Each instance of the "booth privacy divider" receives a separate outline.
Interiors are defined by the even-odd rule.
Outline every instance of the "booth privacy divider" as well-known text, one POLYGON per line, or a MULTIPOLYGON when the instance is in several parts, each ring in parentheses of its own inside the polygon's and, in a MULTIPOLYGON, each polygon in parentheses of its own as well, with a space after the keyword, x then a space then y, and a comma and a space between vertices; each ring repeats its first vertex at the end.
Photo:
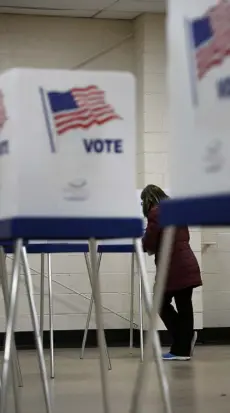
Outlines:
POLYGON ((169 87, 171 136, 169 151, 169 170, 171 199, 163 202, 160 207, 161 223, 165 228, 160 257, 157 280, 150 320, 150 326, 146 341, 144 364, 140 365, 134 390, 132 402, 131 412, 136 413, 142 410, 141 396, 148 363, 151 359, 151 328, 155 328, 157 314, 160 308, 166 280, 168 264, 170 260, 176 227, 185 225, 196 226, 218 226, 230 224, 230 141, 229 137, 230 125, 230 76, 229 36, 230 30, 230 2, 225 0, 194 0, 190 1, 178 0, 168 0, 167 32, 168 60, 168 83, 169 87))
MULTIPOLYGON (((92 292, 94 300, 100 357, 100 367, 102 388, 103 408, 105 413, 110 413, 109 387, 101 307, 100 284, 97 255, 97 240, 131 238, 134 243, 142 280, 144 297, 149 313, 151 309, 150 292, 141 242, 143 227, 136 195, 136 173, 135 82, 131 74, 114 72, 37 70, 27 69, 13 69, 0 76, 0 85, 2 104, 4 109, 1 120, 0 153, 0 241, 12 240, 14 244, 14 258, 6 327, 6 337, 1 378, 0 413, 6 413, 9 372, 14 353, 14 333, 19 287, 19 271, 21 259, 24 270, 25 281, 36 342, 46 409, 47 413, 54 411, 49 386, 37 313, 34 300, 32 279, 24 240, 88 240, 91 271, 92 292)), ((157 363, 162 392, 170 413, 169 398, 159 350, 159 339, 156 330, 154 344, 158 349, 157 363)), ((20 396, 16 390, 16 375, 13 375, 14 383, 15 406, 18 413, 21 411, 20 396)))

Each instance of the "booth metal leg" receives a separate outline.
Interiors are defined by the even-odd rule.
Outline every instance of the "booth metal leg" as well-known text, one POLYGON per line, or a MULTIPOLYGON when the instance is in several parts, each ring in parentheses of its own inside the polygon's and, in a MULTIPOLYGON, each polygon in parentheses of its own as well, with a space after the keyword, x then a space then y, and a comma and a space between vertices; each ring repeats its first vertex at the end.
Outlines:
POLYGON ((86 344, 87 338, 89 327, 91 317, 92 313, 93 305, 93 295, 91 295, 89 307, 88 311, 86 324, 84 332, 83 340, 82 343, 81 354, 80 358, 83 359, 84 357, 85 348, 86 344))
MULTIPOLYGON (((15 248, 15 252, 13 264, 12 280, 11 284, 9 302, 8 312, 8 316, 6 322, 6 333, 4 353, 2 369, 1 376, 1 386, 0 409, 0 413, 5 413, 7 405, 7 393, 9 382, 9 367, 12 360, 12 354, 14 339, 14 331, 16 318, 19 289, 20 263, 20 255, 22 244, 22 240, 20 239, 16 241, 15 248)), ((20 413, 20 403, 17 385, 14 384, 14 394, 16 411, 20 413)), ((12 382, 15 383, 15 380, 12 382)))
MULTIPOLYGON (((86 325, 84 333, 83 341, 82 346, 81 357, 83 360, 84 354, 84 353, 89 327, 92 311, 94 299, 93 294, 91 296, 86 325)), ((85 253, 85 259, 91 287, 92 289, 92 271, 88 255, 89 254, 85 253)), ((107 345, 105 337, 105 333, 104 336, 104 345, 108 360, 108 367, 110 371, 112 369, 111 362, 107 345)), ((97 271, 99 277, 99 272, 101 260, 102 258, 102 254, 100 253, 98 257, 97 264, 97 271)))
MULTIPOLYGON (((87 338, 89 327, 90 322, 92 313, 93 305, 93 294, 91 294, 90 303, 88 311, 87 319, 85 328, 84 333, 82 345, 81 354, 80 358, 82 359, 84 358, 84 354, 87 338)), ((87 253, 84 254, 84 255, 89 278, 91 287, 92 289, 91 270, 90 264, 89 262, 87 253)), ((98 264, 97 269, 99 273, 100 267, 102 256, 101 252, 98 257, 98 264)))
POLYGON ((102 387, 103 405, 103 409, 104 413, 110 413, 110 408, 108 386, 108 382, 107 365, 106 354, 104 350, 105 346, 105 338, 103 325, 102 308, 100 286, 100 278, 98 269, 97 256, 97 244, 95 239, 90 239, 89 241, 90 261, 91 259, 92 292, 94 300, 95 307, 95 311, 97 330, 98 343, 100 352, 100 361, 101 381, 102 387))
POLYGON ((135 274, 134 269, 135 257, 135 253, 133 252, 131 256, 131 274, 130 283, 131 281, 130 290, 130 351, 132 354, 133 344, 133 335, 134 323, 133 325, 134 319, 134 280, 135 274))
POLYGON ((152 345, 154 350, 156 358, 157 370, 164 406, 165 413, 172 413, 172 409, 167 378, 164 370, 157 327, 157 316, 160 309, 165 286, 167 276, 167 272, 170 259, 173 242, 175 234, 175 227, 170 227, 165 230, 162 241, 162 246, 160 254, 159 264, 153 301, 150 299, 151 293, 148 281, 148 278, 145 266, 144 256, 140 239, 136 240, 135 241, 137 257, 142 279, 146 309, 149 316, 149 329, 147 335, 145 347, 144 361, 139 366, 138 372, 134 388, 131 404, 130 413, 140 413, 142 409, 141 399, 143 387, 145 383, 147 369, 152 357, 152 345))
POLYGON ((50 370, 51 378, 53 379, 55 375, 54 372, 54 331, 53 312, 53 299, 52 280, 52 266, 51 255, 49 252, 48 257, 48 282, 49 302, 49 318, 50 338, 50 370))
MULTIPOLYGON (((6 259, 4 251, 2 247, 0 247, 0 276, 2 287, 4 301, 5 309, 6 319, 8 318, 9 304, 9 293, 8 278, 6 266, 6 259)), ((23 387, 23 381, 22 376, 19 359, 17 350, 15 340, 13 342, 12 355, 14 367, 14 373, 15 381, 17 377, 19 387, 23 387)))
POLYGON ((49 388, 46 368, 43 349, 41 337, 40 333, 39 324, 35 303, 33 291, 33 286, 31 274, 29 265, 27 257, 26 248, 22 246, 22 261, 25 274, 25 281, 27 292, 29 303, 30 310, 35 337, 38 354, 38 358, 43 388, 46 409, 46 413, 51 413, 52 411, 51 401, 49 388))
MULTIPOLYGON (((47 254, 48 262, 48 284, 49 306, 49 319, 50 341, 50 376, 52 379, 55 377, 54 368, 54 333, 53 310, 53 302, 52 279, 52 267, 51 254, 47 254)), ((40 334, 43 343, 44 325, 44 307, 45 285, 45 256, 46 256, 43 252, 41 255, 41 273, 40 296, 40 334)))
POLYGON ((44 304, 45 286, 45 255, 43 252, 41 255, 41 272, 40 291, 40 333, 42 342, 43 344, 44 325, 44 304))
MULTIPOLYGON (((15 342, 15 338, 13 336, 12 350, 11 369, 12 373, 13 385, 14 403, 16 412, 19 413, 21 412, 20 395, 19 391, 17 387, 23 387, 23 383, 19 360, 15 342)), ((0 267, 1 265, 0 274, 1 282, 5 308, 6 321, 8 319, 9 309, 9 295, 8 278, 6 266, 6 260, 4 251, 2 247, 0 247, 0 267)))
POLYGON ((144 356, 144 341, 143 334, 144 336, 143 323, 143 314, 142 297, 142 279, 140 275, 139 270, 138 269, 139 285, 139 306, 140 324, 140 344, 141 358, 141 362, 143 362, 144 356))

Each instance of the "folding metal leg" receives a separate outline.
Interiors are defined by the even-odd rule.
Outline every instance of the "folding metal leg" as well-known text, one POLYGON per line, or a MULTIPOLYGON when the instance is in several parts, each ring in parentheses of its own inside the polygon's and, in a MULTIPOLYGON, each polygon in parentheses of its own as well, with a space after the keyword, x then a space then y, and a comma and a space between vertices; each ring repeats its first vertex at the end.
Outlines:
POLYGON ((85 348, 88 334, 89 326, 91 318, 93 306, 93 295, 91 295, 89 307, 87 317, 86 324, 84 332, 83 340, 82 343, 81 354, 80 358, 83 359, 84 357, 85 348))
MULTIPOLYGON (((12 375, 13 383, 13 389, 14 399, 15 411, 19 413, 21 412, 20 396, 21 396, 17 386, 23 387, 23 383, 18 354, 16 347, 15 339, 13 335, 12 352, 12 357, 10 362, 11 366, 12 375)), ((4 251, 2 247, 0 247, 0 258, 1 264, 0 262, 1 268, 0 273, 3 295, 5 308, 6 320, 8 319, 9 309, 9 297, 8 278, 5 255, 4 251)))
POLYGON ((146 271, 144 257, 142 249, 141 240, 139 239, 135 241, 137 257, 140 269, 142 279, 146 309, 150 317, 149 322, 149 328, 146 340, 144 358, 144 362, 139 367, 133 394, 131 404, 130 413, 140 413, 142 410, 141 399, 143 387, 145 383, 146 374, 149 363, 152 357, 152 344, 156 355, 157 371, 160 384, 164 406, 165 413, 172 413, 172 409, 171 404, 167 379, 164 369, 161 354, 159 338, 157 331, 157 316, 160 309, 165 286, 167 274, 175 232, 175 227, 170 227, 165 230, 162 241, 162 246, 160 254, 159 264, 154 294, 154 298, 151 305, 151 293, 148 281, 148 277, 146 271))
POLYGON ((53 299, 52 280, 52 269, 51 258, 51 254, 48 254, 48 283, 49 303, 49 319, 50 339, 50 370, 51 378, 53 379, 55 375, 54 372, 54 331, 53 312, 53 299))
MULTIPOLYGON (((9 295, 8 276, 6 266, 6 259, 4 251, 2 247, 0 247, 0 278, 2 286, 3 295, 5 308, 6 318, 8 318, 9 304, 9 295)), ((23 382, 21 370, 19 361, 18 354, 16 347, 15 341, 14 339, 13 344, 12 355, 14 367, 14 375, 15 379, 17 378, 19 387, 23 387, 23 382)))
MULTIPOLYGON (((49 307, 49 319, 50 341, 50 376, 52 379, 55 377, 54 368, 54 333, 53 310, 53 301, 52 278, 52 267, 51 254, 47 254, 48 262, 48 285, 49 307)), ((40 333, 43 344, 44 324, 44 307, 45 285, 45 255, 43 252, 41 255, 41 273, 40 296, 40 333)))
MULTIPOLYGON (((89 308, 87 317, 86 326, 84 332, 83 343, 82 341, 81 359, 85 358, 84 357, 84 354, 87 337, 88 333, 90 320, 91 319, 93 304, 94 300, 93 293, 91 296, 89 308)), ((88 254, 86 252, 85 255, 85 259, 91 287, 92 289, 92 273, 91 266, 89 260, 88 254)), ((110 359, 108 349, 106 342, 105 335, 104 336, 104 340, 105 350, 107 355, 108 361, 108 367, 110 371, 112 368, 110 359)), ((97 260, 97 271, 99 277, 99 272, 102 255, 101 253, 100 253, 97 260)))
MULTIPOLYGON (((135 254, 133 251, 131 259, 131 288, 130 309, 130 349, 134 348, 133 347, 133 333, 134 311, 134 279, 135 275, 134 268, 135 258, 135 254)), ((140 333, 140 346, 141 358, 141 362, 143 362, 144 352, 144 338, 143 319, 143 315, 142 294, 142 282, 139 269, 138 262, 137 263, 138 274, 139 282, 139 311, 140 321, 139 325, 140 333)))
POLYGON ((33 290, 33 286, 31 274, 26 251, 25 247, 22 247, 22 260, 25 276, 25 281, 27 292, 29 303, 30 310, 35 337, 38 355, 38 358, 43 388, 45 403, 46 409, 46 413, 52 413, 51 401, 49 388, 46 368, 43 349, 38 320, 35 303, 33 290))
POLYGON ((100 363, 101 381, 102 387, 103 405, 103 409, 104 413, 110 413, 110 408, 108 388, 108 378, 106 362, 105 343, 105 338, 103 325, 102 310, 101 299, 100 284, 100 280, 98 268, 97 257, 97 244, 95 239, 90 239, 89 241, 90 261, 91 259, 92 292, 94 300, 95 308, 96 321, 98 342, 100 353, 100 363))
POLYGON ((133 334, 134 324, 133 326, 134 318, 134 279, 135 275, 134 270, 135 257, 135 253, 133 252, 131 256, 131 272, 130 283, 131 281, 130 288, 130 350, 132 353, 133 345, 133 334))
MULTIPOLYGON (((20 253, 22 245, 22 240, 20 239, 16 241, 15 248, 15 252, 13 266, 12 279, 10 291, 9 305, 8 310, 8 315, 6 323, 6 333, 4 353, 2 370, 1 375, 1 386, 0 409, 0 413, 6 413, 7 401, 7 393, 9 382, 9 367, 12 360, 12 354, 14 339, 14 333, 16 317, 19 288, 20 262, 20 253)), ((20 412, 20 402, 18 392, 17 384, 15 384, 15 380, 13 380, 14 386, 15 407, 17 412, 20 412)))
POLYGON ((142 297, 142 279, 140 275, 139 268, 138 268, 139 286, 139 307, 140 325, 140 344, 141 358, 141 362, 143 362, 144 354, 144 339, 143 334, 144 336, 143 325, 143 314, 142 297))
POLYGON ((45 286, 45 255, 43 252, 41 255, 41 272, 40 291, 40 333, 42 342, 43 344, 44 325, 44 304, 45 286))
MULTIPOLYGON (((91 294, 90 303, 88 311, 87 319, 85 328, 84 333, 82 345, 81 354, 80 358, 82 359, 84 358, 84 354, 87 338, 89 327, 90 322, 92 313, 93 305, 93 294, 91 294)), ((90 282, 91 287, 92 289, 91 271, 90 264, 89 262, 87 253, 84 254, 88 274, 90 282)), ((98 266, 97 268, 99 273, 101 261, 102 256, 101 252, 98 257, 98 266)))

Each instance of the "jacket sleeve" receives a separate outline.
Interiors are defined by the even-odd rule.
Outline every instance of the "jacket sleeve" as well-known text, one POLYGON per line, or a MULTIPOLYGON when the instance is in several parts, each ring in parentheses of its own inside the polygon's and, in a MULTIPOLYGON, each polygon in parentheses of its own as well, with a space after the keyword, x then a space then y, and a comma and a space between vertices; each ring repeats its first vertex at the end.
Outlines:
POLYGON ((160 227, 158 223, 158 215, 155 211, 151 211, 148 217, 148 221, 146 230, 144 235, 142 239, 142 244, 144 252, 149 252, 147 253, 155 254, 159 239, 160 235, 160 227))

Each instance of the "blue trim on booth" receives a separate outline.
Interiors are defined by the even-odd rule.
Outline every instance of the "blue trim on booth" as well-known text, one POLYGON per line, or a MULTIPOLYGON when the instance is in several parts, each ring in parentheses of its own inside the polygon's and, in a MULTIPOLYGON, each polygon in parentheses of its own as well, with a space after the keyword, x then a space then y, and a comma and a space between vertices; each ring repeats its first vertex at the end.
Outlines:
POLYGON ((126 245, 121 244, 119 245, 99 245, 98 248, 98 253, 131 253, 135 252, 135 248, 134 245, 126 245))
POLYGON ((87 244, 73 244, 69 243, 51 244, 42 244, 37 243, 39 244, 29 244, 27 247, 27 252, 33 254, 39 254, 44 253, 48 254, 63 253, 86 253, 90 250, 89 249, 87 244))
MULTIPOLYGON (((85 253, 89 252, 88 244, 73 244, 69 243, 49 244, 39 243, 39 242, 35 244, 31 244, 25 243, 26 248, 28 253, 35 254, 40 254, 44 253, 46 254, 51 253, 49 254, 66 253, 85 253)), ((124 244, 118 245, 98 245, 98 253, 132 253, 136 251, 134 245, 127 245, 129 244, 123 245, 124 244)), ((13 247, 13 242, 5 242, 1 244, 3 247, 6 254, 11 254, 14 252, 13 247)))
POLYGON ((210 196, 181 199, 173 199, 162 201, 160 208, 160 223, 163 227, 175 225, 176 226, 182 226, 186 225, 193 226, 226 226, 230 225, 230 195, 220 195, 216 196, 210 196))
POLYGON ((62 218, 42 217, 27 218, 23 217, 3 220, 0 221, 0 239, 16 239, 21 238, 25 239, 48 240, 52 240, 56 239, 61 240, 80 240, 92 238, 101 239, 137 238, 141 237, 143 233, 143 223, 141 218, 62 218))
MULTIPOLYGON (((4 252, 7 254, 13 254, 14 252, 14 242, 12 241, 1 241, 0 244, 0 246, 4 248, 4 252)), ((23 242, 23 245, 27 247, 28 243, 27 242, 23 242)))

